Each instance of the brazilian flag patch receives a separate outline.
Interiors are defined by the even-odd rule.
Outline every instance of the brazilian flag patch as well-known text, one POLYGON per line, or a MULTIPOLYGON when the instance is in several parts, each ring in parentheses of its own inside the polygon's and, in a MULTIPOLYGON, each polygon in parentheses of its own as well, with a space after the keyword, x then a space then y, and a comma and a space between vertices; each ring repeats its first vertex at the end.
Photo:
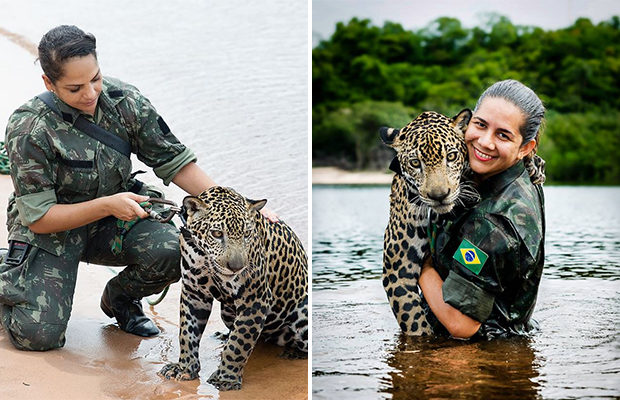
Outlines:
POLYGON ((488 255, 470 242, 464 238, 456 251, 453 256, 453 258, 475 274, 478 275, 487 259, 488 255))

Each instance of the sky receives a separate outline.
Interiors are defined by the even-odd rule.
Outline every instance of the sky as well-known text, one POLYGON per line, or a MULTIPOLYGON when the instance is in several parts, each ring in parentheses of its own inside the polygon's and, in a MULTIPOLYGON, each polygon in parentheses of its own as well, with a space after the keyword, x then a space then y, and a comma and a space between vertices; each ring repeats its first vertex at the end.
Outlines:
POLYGON ((414 30, 422 28, 438 17, 445 16, 458 18, 464 26, 470 28, 480 24, 484 19, 484 13, 494 12, 506 16, 516 25, 530 25, 550 29, 562 28, 571 25, 578 17, 588 17, 595 23, 608 19, 615 15, 620 16, 620 0, 469 0, 337 0, 312 0, 312 32, 313 48, 322 39, 330 38, 336 23, 341 21, 348 22, 352 17, 369 18, 375 25, 382 26, 384 21, 399 22, 405 29, 414 30))

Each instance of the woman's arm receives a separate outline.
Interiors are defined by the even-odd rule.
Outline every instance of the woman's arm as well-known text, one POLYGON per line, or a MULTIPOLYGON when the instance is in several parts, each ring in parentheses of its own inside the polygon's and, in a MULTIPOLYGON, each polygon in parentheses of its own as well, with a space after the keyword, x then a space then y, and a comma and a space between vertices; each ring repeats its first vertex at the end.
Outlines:
POLYGON ((479 330, 481 323, 460 312, 459 310, 444 302, 442 290, 443 281, 435 269, 433 268, 431 258, 428 257, 423 266, 421 274, 418 283, 421 288, 425 298, 434 314, 451 335, 457 338, 468 338, 472 336, 479 330))
POLYGON ((191 162, 186 165, 176 174, 172 180, 172 182, 191 195, 197 196, 204 191, 213 186, 217 185, 195 162, 191 162))
POLYGON ((139 202, 147 201, 148 196, 142 196, 128 192, 98 198, 84 202, 72 204, 55 204, 39 219, 29 226, 30 230, 39 234, 46 234, 64 231, 77 228, 88 224, 111 215, 126 221, 132 220, 136 218, 145 218, 149 215, 139 206, 139 202))

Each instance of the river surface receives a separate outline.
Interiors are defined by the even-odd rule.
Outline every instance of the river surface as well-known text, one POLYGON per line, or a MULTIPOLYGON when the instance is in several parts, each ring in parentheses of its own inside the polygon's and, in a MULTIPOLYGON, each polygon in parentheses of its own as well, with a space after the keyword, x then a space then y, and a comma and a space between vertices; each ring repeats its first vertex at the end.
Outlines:
MULTIPOLYGON (((0 34, 0 69, 0 73, 14 77, 0 91, 0 129, 3 133, 7 118, 14 109, 35 95, 44 91, 40 67, 34 63, 35 56, 27 51, 35 46, 46 31, 60 24, 74 24, 96 36, 99 63, 103 74, 121 79, 136 86, 150 99, 177 137, 197 154, 199 164, 221 185, 234 187, 249 198, 268 198, 268 206, 289 223, 306 245, 308 236, 308 9, 306 1, 271 0, 258 2, 232 1, 129 1, 118 0, 104 1, 65 0, 61 2, 0 0, 0 34), (7 38, 7 31, 21 38, 21 48, 7 38)), ((168 193, 178 201, 182 200, 184 193, 173 188, 168 193)), ((158 181, 153 174, 144 180, 158 181)), ((136 169, 143 167, 136 161, 136 169)))
POLYGON ((353 187, 315 186, 312 191, 313 309, 312 391, 314 399, 539 399, 620 398, 620 187, 545 187, 547 221, 546 262, 534 317, 541 325, 540 331, 528 338, 515 338, 473 343, 442 338, 408 338, 401 336, 380 282, 383 234, 388 218, 389 187, 353 187))

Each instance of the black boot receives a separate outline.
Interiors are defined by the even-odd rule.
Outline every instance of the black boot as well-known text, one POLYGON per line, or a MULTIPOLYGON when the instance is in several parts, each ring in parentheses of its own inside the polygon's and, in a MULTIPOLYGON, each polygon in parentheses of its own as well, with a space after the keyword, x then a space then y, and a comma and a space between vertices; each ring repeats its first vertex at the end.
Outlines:
POLYGON ((161 332, 155 325, 143 312, 140 299, 136 299, 129 296, 125 293, 119 283, 117 278, 114 278, 109 281, 104 289, 101 299, 100 307, 105 314, 111 318, 116 318, 118 324, 121 329, 129 333, 145 337, 155 336, 161 332))

